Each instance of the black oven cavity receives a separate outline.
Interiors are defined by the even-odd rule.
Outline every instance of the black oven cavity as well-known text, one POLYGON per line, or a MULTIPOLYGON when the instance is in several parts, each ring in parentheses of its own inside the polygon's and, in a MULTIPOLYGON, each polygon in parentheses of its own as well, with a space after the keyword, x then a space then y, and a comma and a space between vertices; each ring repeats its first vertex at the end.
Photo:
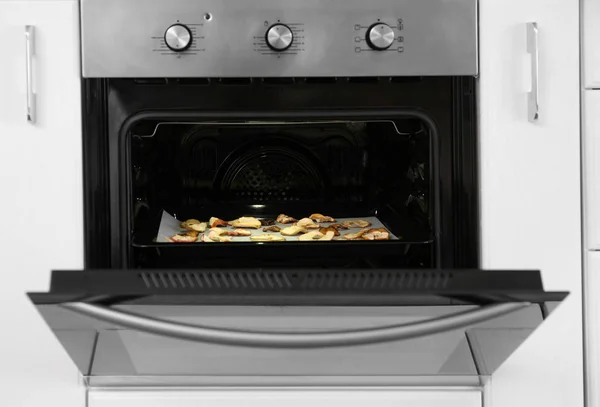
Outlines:
POLYGON ((465 77, 419 78, 345 78, 276 80, 166 80, 84 79, 90 113, 84 125, 84 151, 86 166, 86 258, 91 268, 226 268, 254 267, 275 268, 401 268, 478 267, 478 258, 474 79, 465 77), (191 218, 207 221, 212 217, 230 220, 245 216, 273 219, 282 213, 300 219, 318 212, 336 218, 375 218, 396 238, 384 241, 273 242, 175 243, 162 241, 159 232, 164 215, 183 221, 191 218))

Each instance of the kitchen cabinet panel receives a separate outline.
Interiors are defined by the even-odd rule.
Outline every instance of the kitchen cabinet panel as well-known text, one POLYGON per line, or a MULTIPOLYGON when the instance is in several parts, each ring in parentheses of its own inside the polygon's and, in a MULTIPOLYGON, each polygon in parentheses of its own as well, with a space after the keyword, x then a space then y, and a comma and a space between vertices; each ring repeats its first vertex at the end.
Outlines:
POLYGON ((85 404, 84 389, 79 383, 77 371, 25 295, 26 291, 46 288, 51 268, 79 268, 83 266, 83 225, 80 85, 78 21, 78 3, 74 1, 10 2, 1 1, 0 6, 0 44, 2 48, 2 63, 0 67, 0 184, 3 192, 0 201, 3 232, 0 236, 0 268, 5 276, 0 288, 0 324, 2 331, 0 354, 0 380, 2 391, 2 405, 27 407, 42 406, 81 407, 85 404), (27 122, 26 52, 25 25, 35 26, 32 66, 32 77, 37 105, 37 119, 35 123, 27 122))
POLYGON ((600 252, 587 252, 585 256, 586 278, 586 323, 586 364, 587 402, 589 407, 596 407, 600 405, 600 364, 600 298, 597 294, 600 290, 600 252))
POLYGON ((600 110, 600 92, 588 90, 583 92, 584 111, 583 112, 583 124, 584 134, 583 141, 584 161, 583 174, 584 178, 585 216, 584 228, 585 238, 585 248, 589 250, 600 250, 600 139, 600 117, 598 113, 600 110))
POLYGON ((258 389, 254 390, 244 389, 192 391, 98 391, 90 391, 88 407, 198 407, 233 407, 244 406, 277 407, 304 407, 308 405, 316 407, 342 406, 349 407, 361 407, 368 405, 375 407, 482 407, 481 392, 473 390, 452 391, 428 390, 400 390, 351 388, 353 389, 258 389))
POLYGON ((582 60, 583 62, 583 82, 585 89, 596 89, 600 88, 600 24, 597 23, 600 21, 600 3, 596 0, 582 0, 582 30, 583 52, 582 60))
POLYGON ((560 407, 583 405, 583 358, 582 353, 580 177, 579 60, 579 7, 576 1, 550 0, 510 1, 480 1, 480 71, 479 86, 482 247, 482 268, 523 268, 541 269, 546 289, 570 290, 571 295, 492 378, 490 400, 494 407, 539 405, 560 407), (528 121, 528 92, 534 83, 528 57, 527 26, 528 22, 537 22, 539 59, 539 119, 533 122, 528 121))

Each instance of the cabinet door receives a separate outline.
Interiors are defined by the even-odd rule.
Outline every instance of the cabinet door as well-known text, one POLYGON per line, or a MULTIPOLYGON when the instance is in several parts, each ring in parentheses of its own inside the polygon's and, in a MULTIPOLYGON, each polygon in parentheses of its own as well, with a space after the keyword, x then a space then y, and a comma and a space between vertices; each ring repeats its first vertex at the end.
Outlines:
POLYGON ((587 402, 589 407, 596 407, 600 405, 600 372, 600 296, 596 293, 600 292, 600 252, 596 251, 591 251, 586 253, 585 258, 585 264, 587 276, 585 283, 587 296, 586 301, 586 346, 586 364, 587 402))
POLYGON ((495 1, 481 0, 480 5, 480 166, 482 237, 482 268, 524 268, 541 269, 546 289, 570 290, 571 295, 492 378, 491 400, 494 407, 543 405, 547 407, 583 406, 581 274, 579 80, 579 2, 559 0, 513 0, 495 1), (533 123, 528 121, 528 94, 531 71, 527 66, 527 22, 537 22, 539 35, 539 119, 533 123))
POLYGON ((341 406, 350 407, 361 407, 368 405, 375 407, 482 407, 481 393, 475 390, 449 391, 432 390, 428 391, 368 389, 370 388, 297 390, 285 389, 272 389, 268 390, 259 388, 255 390, 234 389, 226 391, 166 391, 162 392, 148 391, 125 392, 121 391, 91 391, 89 397, 89 407, 194 407, 198 406, 211 407, 232 407, 245 406, 268 407, 304 407, 308 405, 315 407, 341 406))
POLYGON ((77 372, 67 355, 53 337, 25 295, 25 291, 46 289, 51 268, 79 268, 83 266, 83 227, 81 127, 78 16, 78 5, 76 1, 5 2, 0 0, 0 45, 2 49, 2 62, 0 66, 0 170, 2 229, 0 236, 0 269, 4 275, 0 287, 0 323, 2 334, 0 350, 0 380, 2 391, 2 405, 31 407, 43 406, 80 407, 85 404, 84 393, 79 385, 77 372), (25 25, 35 26, 32 66, 33 87, 37 96, 37 119, 35 124, 27 122, 26 50, 25 25))
POLYGON ((596 89, 600 88, 600 24, 597 23, 600 21, 600 3, 596 0, 583 0, 582 3, 583 10, 582 15, 583 58, 582 58, 584 70, 583 71, 584 87, 588 89, 596 89))
POLYGON ((598 115, 600 107, 600 91, 596 90, 587 90, 583 92, 584 111, 583 120, 584 137, 583 140, 584 162, 584 193, 585 199, 584 232, 586 237, 585 242, 585 249, 592 250, 600 250, 600 141, 600 115, 598 115))

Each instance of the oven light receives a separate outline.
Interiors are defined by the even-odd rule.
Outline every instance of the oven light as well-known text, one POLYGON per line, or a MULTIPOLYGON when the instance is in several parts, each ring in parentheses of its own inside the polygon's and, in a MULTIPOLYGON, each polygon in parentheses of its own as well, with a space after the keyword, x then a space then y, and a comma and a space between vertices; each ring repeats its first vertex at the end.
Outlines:
POLYGON ((259 205, 251 205, 252 208, 259 209, 265 208, 265 205, 261 204, 259 205))

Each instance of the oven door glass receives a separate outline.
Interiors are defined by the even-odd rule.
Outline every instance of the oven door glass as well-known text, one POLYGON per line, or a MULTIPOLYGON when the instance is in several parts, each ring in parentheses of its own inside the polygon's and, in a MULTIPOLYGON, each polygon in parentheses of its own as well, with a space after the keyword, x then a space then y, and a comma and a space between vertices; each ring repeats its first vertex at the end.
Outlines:
POLYGON ((240 270, 160 270, 54 271, 50 293, 29 293, 31 299, 79 369, 89 386, 185 386, 246 385, 446 385, 477 386, 482 384, 543 321, 551 309, 566 297, 566 293, 543 291, 539 271, 422 270, 240 270))

